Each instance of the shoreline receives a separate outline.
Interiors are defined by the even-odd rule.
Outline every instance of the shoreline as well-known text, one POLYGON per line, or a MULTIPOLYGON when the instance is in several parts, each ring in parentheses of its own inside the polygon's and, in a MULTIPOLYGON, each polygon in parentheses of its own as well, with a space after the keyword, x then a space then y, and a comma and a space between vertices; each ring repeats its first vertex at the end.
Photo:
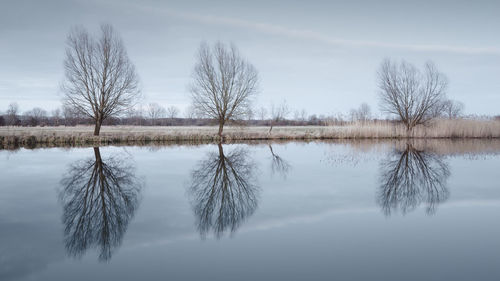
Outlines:
MULTIPOLYGON (((426 127, 422 126, 416 127, 409 136, 402 125, 387 122, 382 124, 378 123, 354 124, 343 126, 286 126, 274 127, 269 134, 269 127, 260 127, 248 126, 244 127, 230 126, 225 126, 222 141, 227 143, 245 141, 274 141, 299 140, 303 141, 324 140, 364 140, 417 139, 496 139, 500 138, 500 121, 466 120, 462 119, 458 120, 439 120, 426 127)), ((148 143, 208 143, 221 141, 217 133, 217 127, 213 126, 191 127, 176 127, 164 126, 160 127, 144 126, 102 126, 101 136, 93 136, 93 126, 81 126, 69 127, 59 126, 57 127, 0 127, 0 149, 7 147, 29 147, 39 145, 58 146, 100 145, 148 143)))
MULTIPOLYGON (((292 144, 303 145, 316 144, 340 146, 359 153, 368 153, 375 150, 400 151, 404 151, 409 145, 418 151, 447 156, 466 155, 473 157, 480 155, 500 155, 500 138, 456 138, 452 139, 446 138, 402 138, 368 139, 292 139, 270 140, 235 140, 222 142, 222 144, 231 146, 235 145, 258 146, 267 146, 271 147, 292 144)), ((5 151, 16 151, 22 149, 28 150, 51 149, 62 149, 67 150, 98 147, 138 147, 151 150, 159 150, 169 148, 185 148, 203 146, 216 146, 220 143, 216 141, 127 141, 129 142, 107 143, 78 143, 74 144, 70 143, 65 144, 43 143, 0 147, 0 152, 5 151)))

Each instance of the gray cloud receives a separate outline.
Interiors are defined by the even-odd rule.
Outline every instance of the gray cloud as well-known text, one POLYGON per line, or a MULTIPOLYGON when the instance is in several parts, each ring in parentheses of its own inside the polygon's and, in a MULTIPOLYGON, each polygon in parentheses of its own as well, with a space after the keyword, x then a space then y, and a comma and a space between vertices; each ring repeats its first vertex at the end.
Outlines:
POLYGON ((9 102, 17 101, 24 112, 38 105, 50 110, 60 105, 59 84, 63 78, 63 66, 65 37, 71 26, 79 24, 94 31, 100 22, 112 23, 123 37, 132 60, 137 66, 147 103, 154 101, 166 106, 175 105, 184 108, 190 103, 187 89, 196 50, 200 41, 233 41, 240 49, 241 53, 259 69, 262 82, 262 91, 258 99, 258 105, 266 106, 285 99, 293 109, 305 109, 310 113, 325 114, 348 111, 362 102, 368 102, 376 112, 377 102, 375 74, 380 61, 385 57, 402 58, 419 65, 432 59, 450 80, 449 97, 464 101, 467 113, 498 114, 497 106, 500 102, 500 85, 497 80, 500 69, 500 38, 497 33, 500 23, 497 12, 500 8, 500 2, 483 0, 477 2, 444 0, 415 2, 390 0, 378 2, 364 0, 350 1, 229 1, 225 0, 205 1, 140 1, 126 0, 116 1, 50 0, 44 1, 20 0, 7 2, 0 10, 0 111, 5 111, 9 102))
POLYGON ((400 49, 419 52, 447 52, 456 54, 477 55, 500 55, 500 47, 474 47, 447 45, 417 44, 401 44, 384 42, 370 41, 362 41, 337 38, 318 32, 312 30, 288 28, 283 26, 261 22, 256 22, 235 18, 196 14, 166 9, 161 10, 169 16, 177 17, 183 19, 209 24, 226 25, 239 28, 250 29, 260 32, 279 35, 298 39, 311 40, 335 46, 346 47, 377 48, 385 48, 400 49))

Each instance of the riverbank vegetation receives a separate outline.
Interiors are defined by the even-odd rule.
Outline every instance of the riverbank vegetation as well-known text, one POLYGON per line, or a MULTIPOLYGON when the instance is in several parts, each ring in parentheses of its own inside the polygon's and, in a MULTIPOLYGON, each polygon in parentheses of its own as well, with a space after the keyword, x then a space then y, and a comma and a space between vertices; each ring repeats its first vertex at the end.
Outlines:
POLYGON ((428 138, 437 139, 445 138, 449 139, 464 138, 472 139, 479 138, 500 138, 500 120, 436 119, 424 126, 416 126, 412 131, 408 131, 405 125, 397 122, 384 121, 346 122, 342 125, 320 126, 275 126, 270 134, 268 126, 227 126, 223 138, 218 135, 218 126, 173 126, 169 127, 141 126, 103 126, 100 136, 93 136, 93 126, 84 126, 66 127, 62 126, 52 127, 0 127, 0 143, 2 147, 15 146, 23 146, 37 144, 66 145, 89 144, 112 144, 142 142, 171 142, 184 141, 197 142, 257 140, 308 140, 331 139, 403 139, 407 138, 418 139, 428 138))

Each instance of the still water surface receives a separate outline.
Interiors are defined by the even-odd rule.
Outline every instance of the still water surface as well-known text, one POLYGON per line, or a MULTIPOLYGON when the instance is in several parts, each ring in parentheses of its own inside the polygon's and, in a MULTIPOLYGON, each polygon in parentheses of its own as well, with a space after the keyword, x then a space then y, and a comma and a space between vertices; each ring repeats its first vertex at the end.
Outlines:
POLYGON ((500 141, 399 141, 398 142, 292 143, 124 147, 25 149, 0 152, 0 280, 500 280, 500 141))

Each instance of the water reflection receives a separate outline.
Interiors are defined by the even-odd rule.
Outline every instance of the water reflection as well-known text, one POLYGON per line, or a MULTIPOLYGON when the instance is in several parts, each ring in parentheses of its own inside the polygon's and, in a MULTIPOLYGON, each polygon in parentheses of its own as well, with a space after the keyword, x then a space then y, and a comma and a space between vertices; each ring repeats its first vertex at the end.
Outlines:
POLYGON ((222 144, 218 144, 218 152, 209 153, 206 159, 202 160, 191 174, 191 182, 189 188, 193 208, 196 216, 198 229, 202 238, 205 238, 208 233, 212 231, 218 239, 227 231, 234 233, 243 221, 254 213, 258 204, 258 199, 259 187, 257 186, 256 171, 256 166, 251 158, 247 149, 241 148, 234 149, 225 155, 222 144))
POLYGON ((427 204, 426 210, 428 214, 432 214, 436 211, 436 206, 447 199, 449 195, 447 184, 447 180, 450 175, 448 164, 444 161, 442 156, 430 151, 420 150, 416 149, 413 144, 407 143, 404 150, 395 150, 384 160, 380 163, 381 177, 381 182, 379 196, 378 200, 385 214, 389 215, 394 211, 399 210, 404 214, 408 213, 416 208, 422 203, 427 204))
POLYGON ((270 150, 272 156, 271 167, 271 174, 273 175, 277 173, 281 175, 285 179, 288 173, 291 168, 291 166, 288 161, 287 161, 274 152, 271 144, 269 142, 268 146, 270 150))
POLYGON ((102 159, 99 148, 94 147, 94 158, 78 161, 70 165, 68 172, 61 181, 63 188, 60 194, 60 199, 63 205, 63 223, 65 227, 65 244, 68 254, 75 257, 80 257, 90 248, 96 248, 100 251, 99 260, 106 261, 110 259, 114 249, 120 245, 127 228, 129 222, 138 206, 138 199, 140 191, 143 185, 142 181, 135 176, 135 167, 132 162, 122 157, 111 157, 102 159))

